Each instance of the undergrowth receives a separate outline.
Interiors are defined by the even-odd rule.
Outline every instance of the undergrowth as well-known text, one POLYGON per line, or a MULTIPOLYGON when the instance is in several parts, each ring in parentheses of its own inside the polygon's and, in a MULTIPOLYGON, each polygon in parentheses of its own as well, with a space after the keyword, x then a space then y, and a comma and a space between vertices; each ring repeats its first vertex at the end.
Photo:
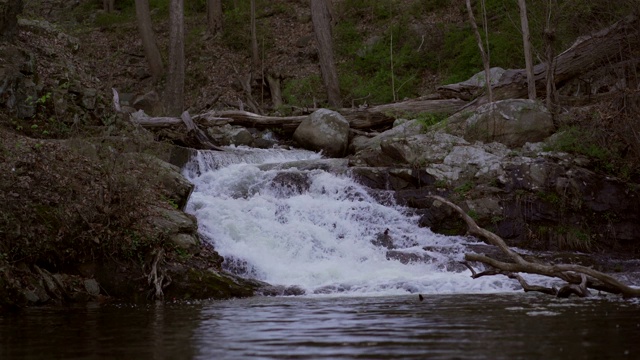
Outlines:
POLYGON ((630 96, 626 94, 620 94, 620 98, 584 109, 576 109, 571 115, 564 118, 558 134, 546 147, 546 151, 560 151, 587 156, 591 160, 596 171, 617 177, 625 181, 640 182, 640 135, 637 130, 640 123, 636 110, 640 110, 640 95, 630 96))
MULTIPOLYGON (((161 244, 164 240, 160 234, 154 234, 143 220, 151 214, 151 205, 161 202, 157 173, 113 144, 92 143, 81 139, 62 142, 44 141, 20 136, 0 127, 0 136, 3 146, 0 150, 0 253, 5 260, 12 262, 36 263, 49 269, 59 269, 71 263, 90 261, 106 257, 137 260, 146 250, 161 244)), ((144 147, 145 136, 138 134, 134 141, 144 147)), ((126 146, 132 146, 131 139, 126 146)))

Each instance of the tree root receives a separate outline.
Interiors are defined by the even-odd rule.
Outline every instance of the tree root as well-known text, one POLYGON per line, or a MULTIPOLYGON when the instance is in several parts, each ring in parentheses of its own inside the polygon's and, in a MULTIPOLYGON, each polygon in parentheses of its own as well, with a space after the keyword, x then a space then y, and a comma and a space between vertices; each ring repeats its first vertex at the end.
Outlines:
POLYGON ((163 268, 158 269, 158 265, 163 258, 164 254, 164 250, 161 248, 154 251, 155 255, 151 264, 151 268, 147 277, 148 284, 152 287, 147 294, 147 298, 159 300, 164 300, 164 294, 163 290, 170 285, 172 281, 171 277, 167 274, 163 268))
POLYGON ((589 295, 589 288, 620 295, 624 297, 640 297, 640 288, 631 287, 606 274, 581 265, 559 264, 554 265, 534 263, 527 261, 519 254, 509 248, 501 237, 489 231, 478 226, 475 221, 458 206, 439 196, 433 195, 429 197, 448 206, 458 213, 465 222, 467 226, 469 234, 483 239, 488 243, 497 247, 514 262, 507 262, 499 261, 485 255, 472 253, 465 254, 465 260, 464 264, 472 273, 472 278, 491 275, 503 275, 519 281, 525 291, 535 291, 566 298, 572 294, 584 297, 589 295), (567 284, 559 289, 542 287, 528 284, 518 273, 536 274, 565 280, 567 284), (491 268, 478 274, 468 262, 480 262, 491 268))

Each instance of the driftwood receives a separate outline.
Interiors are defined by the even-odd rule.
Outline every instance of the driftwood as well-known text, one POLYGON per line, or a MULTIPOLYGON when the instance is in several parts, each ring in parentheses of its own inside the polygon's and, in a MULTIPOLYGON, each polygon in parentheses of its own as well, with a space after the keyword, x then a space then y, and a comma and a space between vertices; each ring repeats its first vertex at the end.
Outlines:
POLYGON ((608 275, 585 266, 569 264, 546 264, 534 263, 526 260, 519 254, 508 247, 502 238, 495 234, 478 226, 475 221, 458 206, 442 197, 434 195, 430 197, 448 206, 458 213, 465 222, 467 226, 469 234, 476 236, 497 247, 509 258, 511 262, 500 261, 482 254, 469 253, 465 255, 466 266, 471 270, 473 278, 491 275, 504 275, 519 281, 526 291, 536 291, 563 297, 573 293, 582 296, 587 296, 589 288, 616 294, 620 294, 626 297, 640 297, 640 288, 633 288, 608 275), (518 273, 537 274, 564 280, 568 284, 559 289, 528 285, 518 273), (478 262, 490 266, 489 270, 478 273, 470 266, 471 262, 478 262))

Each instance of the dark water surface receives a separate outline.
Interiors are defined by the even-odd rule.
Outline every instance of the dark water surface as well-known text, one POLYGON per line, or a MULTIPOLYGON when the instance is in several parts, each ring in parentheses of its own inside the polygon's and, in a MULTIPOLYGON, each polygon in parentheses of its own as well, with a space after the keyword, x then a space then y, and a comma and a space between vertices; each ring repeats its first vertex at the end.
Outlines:
POLYGON ((0 359, 218 359, 271 358, 338 359, 343 358, 492 359, 640 359, 640 304, 616 299, 561 299, 529 294, 429 295, 420 303, 416 297, 303 298, 258 298, 190 304, 164 304, 141 306, 119 305, 93 305, 64 308, 32 308, 19 314, 0 316, 0 359))

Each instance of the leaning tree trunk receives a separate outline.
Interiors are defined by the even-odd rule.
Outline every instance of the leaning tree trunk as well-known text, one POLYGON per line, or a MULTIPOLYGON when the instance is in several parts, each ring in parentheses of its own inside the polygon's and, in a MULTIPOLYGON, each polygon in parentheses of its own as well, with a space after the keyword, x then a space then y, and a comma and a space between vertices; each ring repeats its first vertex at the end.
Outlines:
POLYGON ((177 116, 182 113, 184 105, 185 58, 184 51, 184 0, 170 0, 170 20, 169 24, 170 28, 169 41, 169 63, 167 81, 164 95, 165 109, 165 113, 169 115, 177 116))
POLYGON ((493 100, 491 84, 490 61, 489 57, 483 46, 481 37, 476 23, 475 18, 470 0, 466 0, 466 5, 470 23, 474 32, 479 50, 481 54, 482 59, 485 73, 485 77, 486 87, 489 99, 489 103, 493 100))
POLYGON ((311 13, 314 31, 317 43, 318 52, 322 78, 327 91, 329 105, 335 108, 341 107, 342 103, 340 93, 338 77, 334 59, 331 26, 331 17, 327 3, 327 0, 311 0, 311 13))
POLYGON ((158 48, 153 31, 151 18, 148 0, 135 0, 136 15, 138 27, 142 41, 146 59, 149 66, 150 72, 154 80, 158 80, 164 75, 164 68, 161 55, 158 48))
MULTIPOLYGON (((552 65, 555 66, 554 77, 555 84, 558 88, 570 80, 599 67, 615 64, 633 57, 633 53, 627 50, 638 48, 640 44, 640 18, 636 15, 629 15, 624 19, 617 22, 611 26, 590 35, 579 38, 571 47, 555 57, 552 65)), ((526 70, 507 70, 494 87, 492 100, 497 100, 515 98, 521 98, 527 95, 526 78, 526 70)), ((534 66, 534 77, 538 91, 546 91, 547 63, 542 63, 534 66)), ((487 96, 480 97, 475 105, 480 105, 490 101, 487 96)))

